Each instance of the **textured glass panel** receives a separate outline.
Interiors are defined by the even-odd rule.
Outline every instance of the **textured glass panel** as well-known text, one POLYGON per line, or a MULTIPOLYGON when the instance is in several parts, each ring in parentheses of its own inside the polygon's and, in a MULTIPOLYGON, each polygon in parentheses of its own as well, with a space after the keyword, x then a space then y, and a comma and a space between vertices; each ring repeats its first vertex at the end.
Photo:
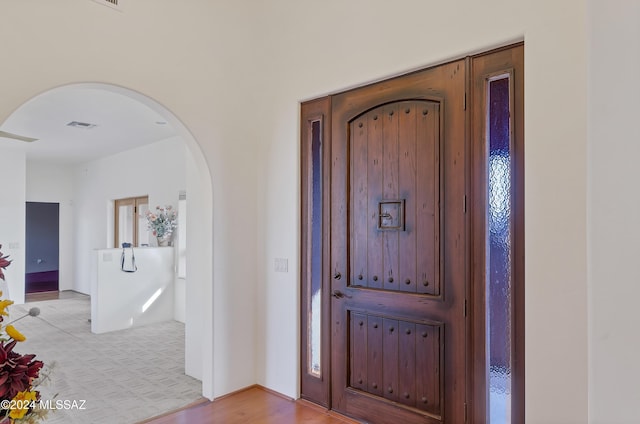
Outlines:
POLYGON ((489 401, 489 423, 494 424, 511 423, 511 387, 512 383, 511 330, 511 220, 511 161, 510 138, 510 81, 508 75, 503 75, 490 80, 488 85, 487 132, 489 148, 488 157, 488 231, 487 250, 487 341, 489 401))
POLYGON ((322 283, 321 279, 322 253, 322 152, 321 121, 313 121, 311 127, 311 192, 309 209, 310 213, 310 244, 309 248, 310 258, 310 287, 309 323, 308 333, 309 337, 309 373, 317 376, 321 376, 321 291, 322 283))

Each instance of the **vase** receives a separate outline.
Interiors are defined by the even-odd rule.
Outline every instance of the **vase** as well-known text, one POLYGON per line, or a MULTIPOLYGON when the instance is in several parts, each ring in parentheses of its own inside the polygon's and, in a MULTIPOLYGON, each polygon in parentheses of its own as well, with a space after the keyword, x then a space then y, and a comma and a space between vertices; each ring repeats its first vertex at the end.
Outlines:
POLYGON ((160 247, 165 247, 169 246, 170 242, 170 236, 164 236, 160 237, 157 237, 157 246, 160 247))

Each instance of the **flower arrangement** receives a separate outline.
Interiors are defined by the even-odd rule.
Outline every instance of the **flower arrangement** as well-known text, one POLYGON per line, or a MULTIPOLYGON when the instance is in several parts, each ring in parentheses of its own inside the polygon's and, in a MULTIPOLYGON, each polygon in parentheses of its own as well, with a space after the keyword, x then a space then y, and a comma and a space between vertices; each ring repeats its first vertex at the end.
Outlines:
POLYGON ((177 226, 177 214, 170 204, 164 207, 156 206, 155 213, 150 210, 146 212, 147 225, 148 229, 152 231, 153 235, 159 238, 168 238, 172 235, 173 231, 177 226))
MULTIPOLYGON (((44 365, 43 361, 35 360, 35 354, 20 354, 14 351, 16 344, 25 340, 25 336, 11 324, 26 316, 36 316, 40 313, 38 308, 33 308, 25 315, 4 325, 4 317, 9 315, 7 309, 14 302, 7 299, 0 299, 0 424, 35 424, 46 416, 47 410, 39 407, 40 393, 35 389, 48 378, 48 374, 40 375, 44 365)), ((0 279, 5 280, 3 270, 11 264, 10 260, 0 252, 0 279)))
MULTIPOLYGON (((0 251, 0 279, 4 280, 5 279, 3 271, 7 267, 11 264, 11 260, 8 260, 9 255, 4 256, 0 251)), ((2 245, 0 245, 0 250, 2 247, 2 245)))

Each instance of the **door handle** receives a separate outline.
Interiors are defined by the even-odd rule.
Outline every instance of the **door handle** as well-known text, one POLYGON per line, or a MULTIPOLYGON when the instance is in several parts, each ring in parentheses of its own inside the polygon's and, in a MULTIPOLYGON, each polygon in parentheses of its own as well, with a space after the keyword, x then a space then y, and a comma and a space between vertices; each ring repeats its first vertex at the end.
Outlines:
POLYGON ((346 294, 339 290, 334 290, 332 294, 332 296, 339 299, 340 298, 346 297, 347 298, 351 298, 352 296, 346 294))

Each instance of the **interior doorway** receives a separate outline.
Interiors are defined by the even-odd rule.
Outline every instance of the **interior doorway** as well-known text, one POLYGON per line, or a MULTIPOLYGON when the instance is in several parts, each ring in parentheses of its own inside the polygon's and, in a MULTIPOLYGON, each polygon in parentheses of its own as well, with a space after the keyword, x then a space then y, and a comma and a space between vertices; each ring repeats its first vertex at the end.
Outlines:
POLYGON ((45 292, 57 292, 59 288, 59 211, 60 207, 58 203, 26 202, 26 237, 25 244, 26 254, 25 277, 25 294, 29 294, 45 292))

